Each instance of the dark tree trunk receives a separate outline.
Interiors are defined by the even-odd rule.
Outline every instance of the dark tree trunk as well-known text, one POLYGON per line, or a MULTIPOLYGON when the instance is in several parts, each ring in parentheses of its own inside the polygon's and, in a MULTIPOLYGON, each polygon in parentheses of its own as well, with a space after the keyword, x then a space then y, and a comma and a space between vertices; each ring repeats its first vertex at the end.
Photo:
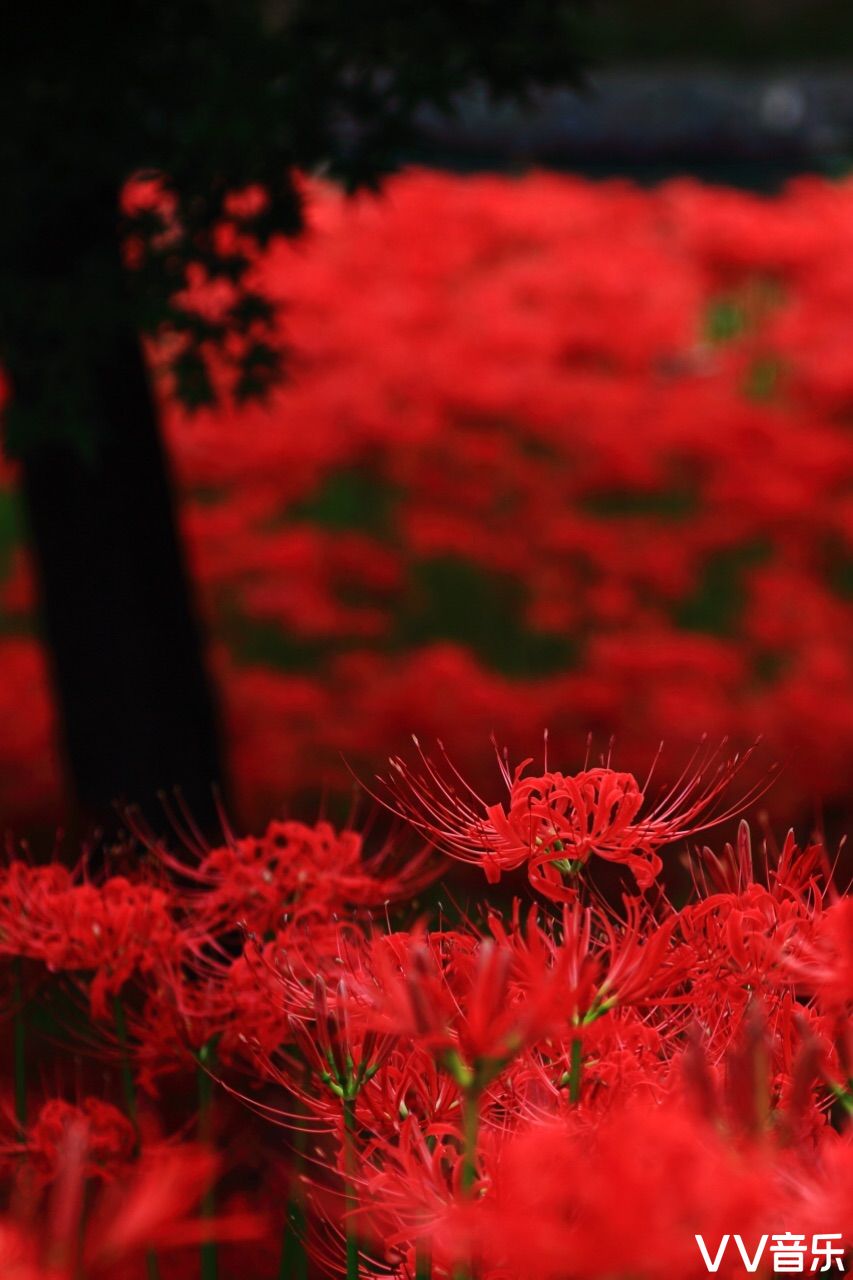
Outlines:
POLYGON ((117 331, 90 371, 97 445, 93 458, 62 442, 41 442, 24 456, 23 488, 40 590, 44 632, 51 657, 68 771, 84 820, 115 828, 115 802, 134 802, 159 826, 162 814, 156 793, 178 787, 203 828, 214 826, 213 788, 223 783, 216 715, 204 667, 198 624, 193 612, 152 393, 136 333, 117 331))

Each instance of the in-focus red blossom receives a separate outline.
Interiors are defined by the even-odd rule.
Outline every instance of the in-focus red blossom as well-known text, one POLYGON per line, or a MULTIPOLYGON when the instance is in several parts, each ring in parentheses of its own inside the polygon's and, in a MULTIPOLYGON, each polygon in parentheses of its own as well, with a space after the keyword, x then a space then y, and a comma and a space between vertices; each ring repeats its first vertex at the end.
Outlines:
MULTIPOLYGON (((596 852, 673 860, 657 836, 712 816, 705 803, 728 768, 647 810, 620 773, 603 766, 574 777, 547 771, 557 802, 536 778, 522 804, 534 829, 577 853, 569 900, 555 905, 552 883, 534 876, 510 902, 486 879, 486 901, 460 906, 456 848, 428 865, 422 848, 406 839, 277 820, 258 838, 228 835, 219 849, 148 844, 134 880, 84 858, 78 870, 11 857, 0 874, 0 958, 5 969, 1 1016, 14 1049, 5 1065, 0 1184, 8 1190, 0 1244, 22 1276, 75 1280, 74 1268, 110 1280, 150 1273, 152 1247, 161 1278, 186 1274, 188 1251, 245 1238, 259 1231, 257 1211, 271 1212, 276 1226, 239 1259, 247 1280, 308 1257, 318 1277, 380 1269, 400 1280, 534 1280, 641 1280, 706 1274, 699 1235, 726 1275, 738 1275, 740 1245, 771 1260, 791 1231, 802 1236, 805 1260, 832 1261, 853 1242, 853 1041, 847 905, 821 843, 755 841, 743 822, 734 843, 692 852, 692 894, 671 902, 665 881, 614 900, 594 881, 596 852), (216 1145, 227 1154, 224 1200, 216 1217, 196 1218, 192 1208, 214 1169, 216 1145), (42 1081, 29 1066, 34 1042, 50 1049, 42 1081), (384 920, 379 894, 394 896, 384 920)), ((479 827, 520 840, 521 819, 511 804, 478 810, 479 827)), ((423 767, 455 820, 460 811, 446 778, 423 767)), ((510 789, 528 779, 506 769, 510 789)))
POLYGON ((391 808, 453 856, 481 867, 490 883, 498 884, 502 872, 526 866, 532 886, 556 901, 573 901, 577 892, 571 881, 593 856, 628 866, 640 888, 649 888, 663 866, 657 849, 726 820, 749 803, 749 797, 721 812, 720 799, 742 763, 737 757, 718 763, 712 757, 694 769, 693 761, 677 784, 653 804, 648 803, 649 781, 642 787, 633 775, 602 766, 570 775, 552 771, 525 777, 529 759, 511 771, 506 760, 500 761, 503 780, 510 794, 506 805, 486 803, 444 756, 437 766, 416 743, 420 759, 413 767, 397 757, 391 759, 391 773, 385 781, 391 808))
POLYGON ((385 1034, 404 1037, 432 1053, 463 1086, 485 1084, 528 1044, 559 1028, 566 1017, 568 952, 549 956, 542 951, 543 962, 535 976, 515 965, 516 952, 503 941, 469 934, 435 932, 428 935, 417 933, 391 933, 377 939, 363 968, 352 978, 357 1015, 385 1034))
POLYGON ((820 926, 828 887, 825 849, 817 843, 799 849, 791 831, 776 856, 765 847, 756 859, 748 826, 741 821, 735 846, 726 845, 720 857, 704 849, 697 878, 700 891, 695 901, 686 904, 679 915, 679 931, 692 954, 692 988, 701 1002, 715 1001, 721 1011, 737 1025, 753 998, 767 991, 774 991, 784 977, 791 981, 791 956, 808 947, 815 930, 820 926))

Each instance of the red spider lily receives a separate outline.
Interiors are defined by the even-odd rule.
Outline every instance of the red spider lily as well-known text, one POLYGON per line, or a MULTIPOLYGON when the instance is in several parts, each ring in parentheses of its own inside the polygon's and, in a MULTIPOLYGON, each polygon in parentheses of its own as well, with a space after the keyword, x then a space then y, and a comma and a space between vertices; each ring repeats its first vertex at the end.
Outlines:
MULTIPOLYGON (((816 841, 802 848, 797 845, 793 831, 788 831, 781 850, 774 857, 766 843, 762 850, 763 864, 763 883, 778 900, 790 900, 805 903, 819 903, 825 892, 822 883, 828 879, 828 863, 824 846, 816 841)), ((752 884, 758 883, 756 862, 749 825, 743 819, 739 824, 735 845, 726 842, 721 856, 706 847, 702 851, 698 867, 694 864, 695 887, 703 898, 710 899, 712 889, 720 893, 738 894, 746 892, 752 884)))
POLYGON ((723 1131, 752 1138, 769 1133, 802 1152, 825 1137, 828 1111, 834 1098, 846 1101, 844 1044, 836 1044, 840 1028, 833 1018, 825 1018, 797 999, 792 988, 780 987, 752 998, 738 1018, 704 1007, 699 999, 694 1004, 698 1019, 684 1028, 671 1048, 670 1084, 681 1078, 687 1098, 703 1118, 712 1119, 723 1131))
POLYGON ((362 935, 357 924, 313 918, 307 911, 288 917, 272 938, 261 942, 254 933, 245 933, 243 949, 235 951, 232 920, 223 925, 226 944, 211 933, 198 933, 201 919, 207 928, 212 920, 199 900, 188 919, 185 951, 174 960, 163 960, 147 986, 143 1005, 127 1009, 126 1017, 131 1049, 140 1084, 149 1092, 157 1092, 156 1077, 193 1066, 198 1052, 215 1037, 218 1060, 231 1066, 256 1066, 269 1075, 276 1050, 293 1042, 288 1017, 311 1018, 311 984, 320 973, 335 984, 339 980, 344 955, 357 946, 362 935))
POLYGON ((358 947, 362 935, 358 924, 318 920, 304 912, 288 918, 273 938, 262 942, 253 933, 245 934, 243 949, 236 949, 236 932, 230 922, 223 927, 224 942, 212 934, 198 934, 200 918, 210 924, 201 901, 190 918, 183 952, 174 959, 163 959, 146 985, 142 1005, 137 1002, 126 1009, 127 1045, 140 1086, 156 1095, 160 1076, 195 1068, 198 1054, 214 1039, 218 1062, 231 1068, 250 1068, 265 1077, 279 1079, 293 1071, 293 1038, 289 1017, 310 1020, 313 1014, 312 992, 315 979, 321 974, 333 984, 338 984, 346 955, 358 947), (285 1053, 286 1064, 277 1065, 278 1051, 285 1053))
POLYGON ((459 1089, 452 1077, 436 1063, 434 1056, 419 1045, 397 1042, 378 1073, 360 1090, 356 1105, 356 1114, 359 1124, 365 1131, 390 1137, 399 1133, 411 1118, 427 1138, 445 1136, 457 1132, 459 1121, 459 1089))
POLYGON ((339 831, 323 820, 311 826, 297 821, 272 821, 261 836, 235 837, 229 833, 224 845, 210 850, 189 836, 186 844, 195 857, 190 863, 167 850, 163 845, 144 836, 170 874, 191 882, 197 889, 182 895, 184 905, 200 932, 220 932, 238 922, 247 930, 264 936, 275 932, 285 919, 328 918, 334 913, 362 907, 375 907, 413 894, 433 877, 426 865, 428 850, 422 850, 404 860, 394 857, 389 847, 367 857, 362 836, 351 828, 339 831))
POLYGON ((629 867, 641 888, 649 887, 663 866, 657 849, 729 818, 752 799, 750 795, 722 813, 717 802, 745 760, 737 756, 716 765, 710 778, 708 772, 716 753, 710 755, 693 771, 690 766, 677 784, 650 808, 647 799, 648 783, 642 788, 634 776, 602 766, 573 775, 551 772, 525 778, 528 759, 512 772, 504 760, 500 767, 510 795, 507 807, 486 804, 444 756, 444 773, 422 752, 416 738, 421 766, 414 770, 398 758, 391 759, 392 773, 386 784, 392 796, 389 807, 451 856, 481 867, 490 883, 497 883, 502 873, 526 865, 531 884, 544 895, 558 901, 573 901, 577 894, 576 884, 565 884, 594 856, 629 867))
POLYGON ((589 1104, 592 1095, 630 1080, 634 1089, 650 1087, 655 1074, 664 1080, 664 1047, 676 1034, 688 999, 689 949, 674 941, 676 915, 657 921, 645 905, 626 898, 621 920, 602 908, 584 908, 578 903, 564 906, 560 917, 543 928, 532 909, 523 930, 518 927, 517 911, 509 932, 498 916, 490 916, 490 926, 497 937, 517 954, 517 987, 538 986, 550 970, 562 974, 562 1023, 533 1043, 508 1082, 513 1096, 500 1104, 513 1114, 535 1118, 562 1106, 562 1101, 589 1104), (628 1014, 634 1009, 642 1010, 641 1016, 628 1014))
POLYGON ((517 908, 509 931, 495 912, 489 916, 489 926, 499 941, 513 950, 522 987, 536 988, 544 973, 555 969, 563 976, 563 1005, 574 1022, 590 1021, 611 1008, 676 999, 692 959, 673 943, 678 916, 671 914, 659 921, 642 901, 624 897, 622 917, 600 907, 582 907, 578 901, 564 906, 558 919, 545 928, 539 926, 536 908, 530 909, 524 930, 519 925, 517 908))
POLYGON ((853 1027, 850 1016, 853 1001, 853 899, 844 897, 831 904, 815 919, 811 928, 786 939, 784 966, 798 993, 810 993, 821 1015, 821 1028, 831 1046, 822 1058, 823 1076, 833 1094, 849 1115, 853 1116, 853 1027))
MULTIPOLYGON (((824 1115, 826 1091, 823 1081, 824 1047, 814 1033, 809 1019, 792 998, 784 998, 771 1029, 762 1004, 754 1000, 720 1064, 718 1075, 717 1105, 704 1114, 714 1117, 733 1134, 755 1139, 774 1134, 780 1141, 791 1143, 799 1136, 805 1148, 810 1138, 819 1141, 826 1132, 824 1115)), ((696 1052, 696 1042, 686 1050, 695 1062, 708 1056, 696 1052)))
POLYGON ((375 939, 363 967, 351 976, 352 999, 358 1015, 381 1032, 409 1040, 426 1048, 464 1088, 483 1088, 525 1046, 565 1024, 568 957, 542 949, 537 953, 542 963, 533 978, 530 966, 517 964, 515 949, 501 941, 458 932, 418 933, 395 933, 375 939))
POLYGON ((741 1015, 757 992, 763 996, 772 1014, 778 993, 792 987, 791 953, 806 946, 824 911, 824 903, 828 890, 825 878, 826 853, 819 843, 800 849, 790 831, 780 853, 774 859, 765 847, 763 869, 756 868, 748 825, 741 822, 735 847, 727 844, 721 858, 705 849, 696 883, 703 896, 680 911, 679 932, 693 952, 691 983, 697 1007, 713 1010, 716 1021, 724 1010, 741 1015), (720 892, 709 892, 709 880, 720 892))
POLYGON ((230 1051, 245 1054, 245 1047, 268 1054, 292 1038, 289 1018, 310 1022, 316 1012, 315 1000, 318 980, 335 990, 347 968, 348 960, 364 942, 360 927, 351 921, 317 920, 304 914, 287 920, 272 939, 262 943, 249 934, 242 954, 223 971, 221 981, 222 1002, 230 1010, 222 1028, 220 1050, 224 1058, 230 1051))
MULTIPOLYGON (((483 928, 464 915, 456 928, 416 926, 382 935, 356 904, 341 919, 300 905, 269 939, 241 933, 220 906, 208 914, 203 896, 221 885, 158 886, 180 942, 143 966, 108 1055, 132 1069, 145 1086, 179 1065, 196 1071, 202 1048, 216 1042, 216 1068, 231 1091, 290 1131, 289 1222, 296 1208, 313 1216, 303 1231, 317 1266, 334 1272, 343 1256, 404 1280, 432 1265, 433 1280, 464 1270, 475 1280, 563 1280, 566 1271, 595 1280, 660 1280, 675 1271, 698 1280, 704 1264, 692 1236, 777 1231, 782 1211, 797 1231, 848 1230, 844 1183, 853 1168, 843 1111, 852 1110, 846 899, 836 900, 820 845, 753 848, 744 824, 720 856, 705 849, 695 869, 696 900, 676 910, 662 894, 625 897, 617 909, 579 883, 577 898, 549 914, 516 901, 507 917, 487 909, 483 928)), ((43 1240, 33 1245, 16 1217, 7 1223, 9 1266, 55 1267, 51 1280, 70 1280, 69 1267, 124 1280, 141 1251, 130 1222, 123 1243, 112 1240, 131 1185, 163 1151, 139 1146, 136 1130, 112 1108, 89 1099, 77 1108, 53 1101, 29 1127, 9 1115, 5 1163, 16 1187, 47 1200, 42 1183, 54 1181, 55 1218, 32 1207, 43 1240), (81 1195, 92 1180, 110 1184, 81 1195)), ((7 906, 24 883, 39 902, 98 887, 50 867, 6 879, 7 906)), ((151 1235, 158 1248, 204 1239, 202 1223, 151 1235)), ((181 1104, 178 1087, 162 1090, 164 1115, 181 1104)), ((264 1272, 277 1264, 270 1248, 260 1262, 237 1263, 264 1272)))
POLYGON ((666 1011, 654 1006, 637 1007, 613 1007, 606 1015, 578 1028, 572 1037, 552 1046, 546 1046, 534 1055, 535 1075, 522 1104, 513 1109, 520 1117, 538 1120, 579 1107, 594 1115, 603 1114, 623 1098, 649 1096, 658 1100, 665 1093, 670 1081, 679 1025, 666 1011), (573 1073, 578 1073, 574 1100, 572 1096, 573 1073), (544 1081, 547 1095, 541 1094, 544 1081))
POLYGON ((62 1173, 70 1131, 76 1127, 87 1134, 82 1177, 108 1181, 127 1171, 136 1153, 138 1137, 133 1125, 115 1106, 90 1096, 77 1107, 57 1097, 43 1104, 33 1124, 29 1127, 24 1144, 26 1153, 42 1182, 54 1182, 62 1173))
POLYGON ((831 1012, 841 1012, 853 1005, 853 899, 845 896, 825 908, 811 930, 791 940, 788 947, 787 969, 801 987, 814 992, 822 1007, 831 1012))
POLYGON ((160 888, 114 876, 99 885, 86 881, 77 882, 71 872, 54 862, 42 868, 14 860, 0 874, 0 950, 44 962, 50 972, 92 971, 89 994, 93 1017, 106 1018, 108 995, 116 995, 134 974, 149 972, 163 959, 182 947, 181 936, 171 916, 169 895, 160 888))
POLYGON ((512 957, 511 990, 522 995, 539 987, 544 979, 557 973, 561 988, 561 1000, 565 1026, 580 1023, 599 1002, 599 993, 603 979, 602 955, 598 940, 593 945, 592 910, 580 908, 578 903, 563 907, 559 919, 540 926, 538 908, 531 907, 522 923, 519 903, 516 899, 508 927, 498 912, 489 912, 488 927, 500 948, 512 957))
POLYGON ((406 1121, 401 1128, 398 1140, 393 1145, 380 1138, 366 1148, 361 1165, 361 1202, 359 1210, 359 1225, 380 1250, 380 1257, 386 1265, 404 1266, 403 1274, 414 1275, 417 1252, 422 1250, 429 1256, 436 1275, 451 1274, 453 1267, 469 1260, 472 1235, 472 1212, 469 1198, 461 1193, 462 1164, 459 1147, 451 1131, 428 1139, 414 1122, 406 1121))
MULTIPOLYGON (((159 1081, 166 1076, 177 1073, 195 1073, 198 1054, 228 1026, 238 1010, 218 982, 202 982, 167 963, 158 969, 155 979, 145 991, 143 1002, 124 1008, 123 1044, 114 1033, 107 1041, 107 1047, 101 1050, 102 1056, 118 1061, 124 1058, 133 1069, 137 1085, 154 1098, 161 1092, 159 1081)), ((105 1028, 102 1033, 106 1040, 107 1032, 105 1028)))
MULTIPOLYGON (((250 1062, 257 1076, 284 1088, 303 1116, 306 1110, 334 1127, 340 1124, 342 1103, 350 1108, 366 1084, 378 1074, 393 1048, 394 1038, 380 1034, 351 1016, 351 1000, 346 986, 349 969, 344 957, 352 958, 358 951, 359 935, 339 926, 326 934, 326 942, 335 948, 321 956, 318 973, 300 964, 299 952, 287 949, 287 932, 263 947, 250 938, 244 953, 232 966, 231 975, 239 973, 242 1002, 232 1006, 219 1042, 223 1060, 250 1062)), ((285 1124, 294 1120, 294 1111, 245 1099, 261 1113, 285 1124)), ((227 979, 223 989, 226 1000, 235 987, 227 979)))
POLYGON ((373 1029, 354 1028, 351 1021, 350 1002, 345 980, 341 979, 331 999, 323 978, 318 975, 315 980, 312 1017, 309 1030, 304 1021, 292 1015, 288 1019, 292 1036, 308 1065, 335 1097, 348 1102, 354 1100, 363 1085, 378 1072, 393 1048, 393 1036, 377 1034, 373 1029))

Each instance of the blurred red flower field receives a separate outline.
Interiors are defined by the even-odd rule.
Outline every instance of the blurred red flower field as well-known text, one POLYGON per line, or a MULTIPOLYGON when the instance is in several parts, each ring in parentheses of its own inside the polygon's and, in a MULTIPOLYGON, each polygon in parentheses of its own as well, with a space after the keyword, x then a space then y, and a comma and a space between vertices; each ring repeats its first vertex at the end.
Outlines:
MULTIPOLYGON (((490 732, 518 754, 549 729, 552 742, 577 759, 589 733, 601 751, 614 736, 618 766, 643 772, 664 741, 663 772, 675 773, 702 733, 743 746, 763 735, 766 757, 788 766, 769 803, 780 817, 844 814, 843 789, 853 770, 853 647, 850 643, 853 552, 853 347, 853 185, 803 177, 772 199, 676 180, 652 189, 552 176, 460 178, 415 170, 392 180, 382 198, 348 200, 323 184, 307 184, 310 233, 275 248, 256 268, 266 290, 281 301, 290 377, 266 404, 184 412, 164 393, 164 419, 195 581, 211 637, 210 660, 223 702, 239 815, 255 823, 293 800, 350 787, 342 760, 367 777, 411 732, 440 737, 469 770, 479 770, 490 732)), ((21 549, 5 531, 3 679, 0 685, 1 812, 8 823, 56 811, 51 716, 41 661, 29 632, 31 593, 21 549)))

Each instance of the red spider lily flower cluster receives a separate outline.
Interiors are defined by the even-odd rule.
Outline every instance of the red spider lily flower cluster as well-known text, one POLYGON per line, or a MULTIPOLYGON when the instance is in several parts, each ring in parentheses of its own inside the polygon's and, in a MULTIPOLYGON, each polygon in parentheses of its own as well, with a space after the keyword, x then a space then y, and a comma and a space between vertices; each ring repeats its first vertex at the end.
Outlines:
POLYGON ((90 1096, 79 1107, 61 1098, 47 1099, 26 1135, 26 1152, 40 1178, 46 1182, 53 1182, 61 1176, 69 1135, 75 1129, 87 1133, 82 1159, 82 1176, 109 1180, 126 1171, 132 1160, 137 1142, 137 1137, 132 1122, 115 1105, 90 1096))
POLYGON ((391 760, 392 774, 385 784, 391 795, 391 807, 448 853, 482 867, 490 883, 497 884, 502 873, 526 865, 532 886, 554 900, 572 901, 576 891, 564 886, 564 877, 576 874, 594 856, 629 867, 640 888, 648 888, 663 869, 658 848, 728 819, 733 811, 715 812, 713 807, 743 763, 738 757, 720 763, 709 780, 706 760, 696 769, 692 760, 681 779, 650 809, 646 802, 649 783, 641 787, 634 775, 603 766, 568 775, 553 771, 526 777, 527 760, 513 770, 498 756, 509 796, 507 805, 485 803, 445 758, 443 772, 421 750, 415 738, 421 762, 414 769, 398 757, 391 760))
POLYGON ((58 862, 41 868, 16 859, 10 863, 0 882, 0 949, 6 954, 40 960, 52 972, 92 971, 93 976, 88 988, 94 1017, 105 1016, 108 995, 117 995, 133 973, 150 969, 156 958, 180 945, 165 891, 147 883, 134 883, 121 876, 110 877, 97 885, 76 878, 58 862))
MULTIPOLYGON (((366 777, 412 726, 440 737, 478 788, 488 780, 480 745, 492 730, 518 752, 547 723, 566 753, 576 757, 586 731, 617 736, 624 769, 639 778, 662 737, 676 773, 701 732, 745 746, 763 733, 775 759, 798 761, 783 795, 789 818, 811 817, 816 799, 839 808, 853 760, 850 572, 853 366, 847 334, 853 293, 853 185, 802 177, 772 199, 674 180, 652 190, 534 173, 521 180, 409 172, 389 182, 386 199, 347 200, 328 186, 304 184, 310 232, 302 243, 278 245, 256 264, 259 282, 282 306, 291 372, 267 403, 183 413, 162 384, 165 423, 194 574, 213 639, 211 659, 226 713, 229 750, 246 819, 255 827, 288 792, 348 785, 341 754, 366 777)), ((0 812, 12 819, 44 810, 57 789, 47 682, 35 643, 21 634, 31 606, 25 562, 15 545, 0 553, 3 607, 16 624, 0 644, 0 812)), ((133 197, 143 204, 158 194, 143 183, 133 197)))
POLYGON ((335 911, 345 912, 347 908, 379 907, 390 901, 418 891, 429 877, 424 877, 424 854, 409 858, 395 871, 389 851, 367 858, 361 834, 351 829, 336 831, 328 821, 309 826, 297 821, 272 821, 261 837, 232 838, 214 850, 198 847, 194 864, 161 850, 164 866, 199 886, 195 915, 198 923, 213 931, 238 922, 249 931, 263 936, 275 931, 285 916, 297 923, 311 917, 327 921, 335 911))
POLYGON ((372 852, 381 834, 277 820, 255 838, 226 833, 219 848, 206 847, 189 832, 162 841, 131 820, 137 838, 71 870, 13 855, 0 870, 0 943, 8 1053, 1 1072, 0 1253, 9 1274, 33 1279, 188 1274, 188 1251, 200 1248, 205 1276, 215 1249, 224 1270, 254 1280, 273 1274, 362 1277, 379 1274, 404 1280, 662 1280, 676 1273, 699 1280, 718 1256, 720 1275, 740 1276, 744 1255, 766 1274, 793 1238, 808 1262, 834 1261, 853 1245, 853 994, 849 905, 821 842, 754 840, 743 820, 732 843, 695 848, 695 835, 741 806, 726 793, 738 764, 706 758, 664 795, 610 764, 533 774, 501 766, 509 800, 484 803, 445 758, 439 768, 422 752, 411 769, 395 756, 391 804, 434 844, 407 854, 402 829, 372 852), (217 1146, 223 1182, 198 1219, 193 1207, 213 1174, 217 1146), (607 868, 625 876, 616 892, 598 877, 607 868), (502 876, 527 867, 512 898, 502 876), (485 871, 471 899, 469 865, 485 871))

